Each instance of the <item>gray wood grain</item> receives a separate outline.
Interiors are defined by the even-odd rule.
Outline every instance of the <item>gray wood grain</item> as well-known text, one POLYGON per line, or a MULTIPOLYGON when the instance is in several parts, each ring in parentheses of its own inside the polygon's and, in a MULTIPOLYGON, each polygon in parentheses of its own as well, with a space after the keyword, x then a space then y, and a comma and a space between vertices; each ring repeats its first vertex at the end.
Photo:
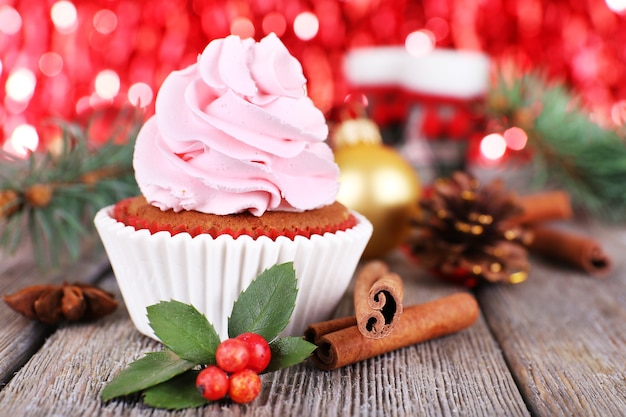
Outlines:
POLYGON ((626 273, 623 259, 626 252, 626 230, 596 229, 590 233, 597 238, 616 262, 612 275, 605 279, 597 279, 563 265, 540 259, 533 259, 533 270, 528 280, 521 285, 491 287, 481 290, 478 295, 482 310, 508 362, 532 413, 539 416, 626 416, 626 273))
MULTIPOLYGON (((284 416, 289 415, 354 416, 610 416, 623 415, 626 408, 626 269, 623 258, 626 251, 626 230, 597 229, 593 231, 616 262, 614 273, 601 281, 562 265, 535 258, 529 280, 519 285, 486 287, 475 291, 481 306, 481 316, 472 327, 456 334, 403 349, 334 371, 319 371, 308 363, 263 376, 263 392, 251 405, 219 403, 196 409, 173 412, 145 407, 136 397, 102 403, 98 396, 106 383, 130 362, 146 352, 161 349, 159 344, 139 334, 133 327, 123 306, 112 315, 93 323, 62 325, 44 341, 47 332, 38 325, 16 315, 4 305, 0 307, 0 374, 8 383, 0 388, 0 415, 20 416, 284 416)), ((26 258, 5 268, 0 278, 0 290, 8 292, 42 280, 53 282, 64 279, 86 281, 96 278, 107 265, 103 258, 85 259, 63 273, 49 271, 43 274, 26 258)), ((396 252, 386 260, 405 279, 405 305, 424 302, 465 289, 430 278, 396 252)), ((342 316, 353 313, 349 290, 335 315, 342 316)), ((101 282, 107 289, 118 291, 111 273, 101 282)))
MULTIPOLYGON (((113 315, 91 324, 61 326, 0 393, 0 410, 13 417, 24 415, 53 416, 59 415, 122 416, 283 416, 294 415, 337 416, 341 415, 370 416, 485 416, 489 415, 528 416, 528 411, 507 368, 503 357, 482 316, 474 326, 459 333, 403 349, 334 371, 326 372, 318 370, 308 363, 263 376, 263 392, 251 405, 213 404, 197 409, 172 412, 150 409, 134 399, 115 400, 103 405, 98 397, 105 384, 131 361, 141 356, 144 352, 159 349, 159 344, 141 335, 133 327, 124 309, 119 309, 113 315)), ((390 259, 390 264, 406 278, 406 304, 426 301, 463 289, 438 282, 422 275, 402 258, 397 256, 390 259)), ((338 315, 351 312, 351 294, 347 293, 338 315)), ((112 275, 105 283, 115 289, 112 275)))

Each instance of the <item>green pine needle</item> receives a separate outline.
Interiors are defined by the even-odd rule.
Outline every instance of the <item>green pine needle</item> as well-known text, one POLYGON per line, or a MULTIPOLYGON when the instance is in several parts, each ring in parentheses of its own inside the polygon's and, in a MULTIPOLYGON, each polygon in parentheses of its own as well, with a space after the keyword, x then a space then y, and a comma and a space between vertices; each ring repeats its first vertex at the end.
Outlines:
POLYGON ((626 221, 626 194, 623 183, 626 176, 626 141, 617 130, 602 127, 591 120, 589 113, 563 83, 548 82, 546 77, 536 74, 527 74, 513 80, 506 80, 501 76, 491 90, 488 109, 489 117, 500 121, 504 129, 513 126, 522 127, 528 135, 532 159, 533 188, 559 188, 569 192, 574 208, 606 221, 626 221), (525 112, 533 115, 522 119, 528 124, 519 126, 520 115, 525 112))
POLYGON ((0 151, 0 159, 5 160, 0 166, 0 194, 9 190, 15 191, 17 199, 0 206, 0 250, 14 251, 27 240, 31 240, 36 261, 41 267, 58 265, 63 260, 75 261, 81 255, 81 243, 95 232, 93 219, 97 211, 101 208, 138 193, 132 169, 132 157, 135 138, 140 126, 139 116, 132 120, 127 139, 121 144, 111 140, 96 147, 89 143, 86 129, 71 123, 61 123, 63 147, 58 155, 47 152, 33 152, 24 160, 0 151), (47 205, 40 207, 30 204, 25 194, 32 185, 50 185, 53 190, 52 198, 47 205), (86 177, 95 175, 95 181, 90 182, 86 177), (16 207, 14 211, 2 214, 11 207, 16 207))

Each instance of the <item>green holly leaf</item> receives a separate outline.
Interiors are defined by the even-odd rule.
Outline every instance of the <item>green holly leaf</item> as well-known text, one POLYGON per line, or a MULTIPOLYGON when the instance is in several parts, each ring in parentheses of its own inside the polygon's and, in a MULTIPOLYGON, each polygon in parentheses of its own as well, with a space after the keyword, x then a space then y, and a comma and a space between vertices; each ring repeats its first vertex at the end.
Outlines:
MULTIPOLYGON (((196 389, 195 381, 198 371, 193 369, 198 365, 215 364, 215 352, 220 341, 215 329, 207 319, 192 306, 176 301, 164 301, 147 308, 149 321, 156 335, 166 347, 165 351, 149 353, 144 357, 130 364, 128 368, 119 373, 102 391, 101 396, 104 401, 142 391, 144 403, 157 408, 174 409, 197 407, 207 403, 196 389)), ((273 358, 266 372, 292 366, 308 358, 316 346, 299 337, 277 337, 286 326, 294 309, 297 292, 297 283, 293 263, 289 262, 269 268, 259 275, 239 297, 235 303, 229 321, 229 335, 233 337, 246 332, 254 332, 269 340, 273 358)))
POLYGON ((144 391, 143 400, 145 404, 153 407, 174 410, 199 407, 209 402, 197 390, 195 382, 199 371, 195 370, 191 370, 175 377, 167 381, 149 388, 144 391))
POLYGON ((272 357, 270 363, 264 372, 271 372, 297 364, 307 359, 312 353, 316 349, 316 345, 305 340, 301 337, 279 337, 270 343, 270 348, 272 353, 272 357))
POLYGON ((234 305, 228 321, 228 333, 231 338, 246 332, 253 332, 259 334, 269 341, 273 340, 287 325, 294 309, 297 292, 297 281, 292 261, 271 267, 259 275, 240 295, 234 305))
POLYGON ((101 397, 104 401, 138 392, 168 380, 195 367, 195 363, 182 359, 172 352, 168 350, 156 352, 149 352, 143 357, 133 362, 125 369, 115 376, 106 386, 101 393, 101 397))
POLYGON ((163 344, 183 359, 199 364, 209 364, 215 362, 215 351, 220 342, 219 338, 212 324, 195 307, 174 300, 172 301, 163 301, 157 304, 147 307, 147 313, 150 325, 163 344))

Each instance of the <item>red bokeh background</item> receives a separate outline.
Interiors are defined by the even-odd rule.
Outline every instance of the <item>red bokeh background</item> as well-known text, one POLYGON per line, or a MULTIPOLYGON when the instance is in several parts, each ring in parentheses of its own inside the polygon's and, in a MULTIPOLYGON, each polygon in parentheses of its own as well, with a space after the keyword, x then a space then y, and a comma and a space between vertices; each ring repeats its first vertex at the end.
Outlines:
MULTIPOLYGON (((294 55, 301 60, 309 83, 309 95, 328 116, 341 104, 350 91, 341 71, 342 60, 347 50, 361 46, 402 45, 409 34, 419 30, 430 30, 437 47, 484 51, 495 62, 510 61, 521 71, 538 68, 545 69, 549 75, 567 82, 591 112, 606 116, 626 98, 626 15, 610 8, 604 0, 327 0, 60 0, 2 0, 0 9, 0 144, 9 138, 16 126, 27 124, 37 129, 40 143, 45 145, 54 133, 44 127, 51 117, 70 121, 83 120, 97 108, 108 107, 116 109, 129 104, 129 89, 142 87, 154 95, 165 76, 171 71, 190 65, 210 40, 233 33, 259 39, 272 30, 276 32, 294 55), (112 97, 98 96, 96 82, 103 70, 119 84, 112 97), (310 40, 294 29, 296 20, 308 12, 319 27, 310 40), (26 77, 15 77, 11 90, 10 78, 16 71, 25 69, 26 77)), ((146 114, 152 113, 154 97, 146 107, 146 114)))

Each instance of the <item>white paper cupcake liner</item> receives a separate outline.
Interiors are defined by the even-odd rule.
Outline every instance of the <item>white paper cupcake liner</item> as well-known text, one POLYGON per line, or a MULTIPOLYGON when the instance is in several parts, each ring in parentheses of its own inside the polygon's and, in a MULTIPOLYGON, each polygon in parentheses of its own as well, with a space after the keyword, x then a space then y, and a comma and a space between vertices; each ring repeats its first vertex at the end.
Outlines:
POLYGON ((223 340, 227 337, 227 322, 235 300, 251 281, 266 269, 276 264, 293 261, 298 283, 296 306, 289 324, 282 334, 301 336, 308 324, 328 319, 333 313, 350 282, 373 229, 371 223, 360 214, 353 212, 358 221, 356 226, 345 231, 309 237, 298 236, 293 240, 282 236, 274 240, 263 236, 255 240, 246 235, 235 239, 226 234, 215 239, 208 235, 199 235, 193 238, 188 233, 180 233, 172 237, 168 231, 152 234, 147 230, 136 230, 117 221, 111 217, 113 205, 99 210, 94 221, 108 256, 122 295, 132 321, 141 333, 158 340, 149 325, 145 308, 161 301, 175 300, 192 305, 207 317, 223 340))

